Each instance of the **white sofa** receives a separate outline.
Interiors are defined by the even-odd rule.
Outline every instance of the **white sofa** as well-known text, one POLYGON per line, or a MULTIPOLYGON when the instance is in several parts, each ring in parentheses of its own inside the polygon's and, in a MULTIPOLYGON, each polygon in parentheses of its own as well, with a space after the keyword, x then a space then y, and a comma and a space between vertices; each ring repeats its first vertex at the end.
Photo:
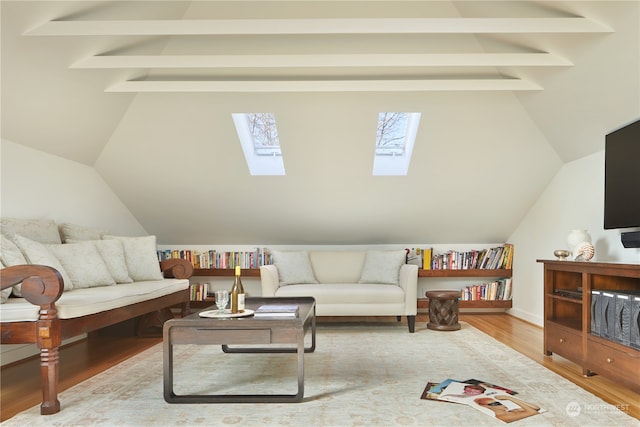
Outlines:
POLYGON ((183 314, 189 313, 189 278, 193 271, 192 263, 177 258, 158 263, 155 236, 129 237, 109 236, 102 232, 68 224, 60 226, 53 221, 41 220, 1 219, 0 226, 1 265, 0 284, 2 299, 0 314, 2 330, 2 344, 36 344, 40 351, 43 400, 41 407, 41 415, 53 414, 61 410, 58 398, 59 345, 64 340, 150 313, 156 318, 161 311, 167 316, 170 307, 181 305, 183 314))
POLYGON ((405 251, 272 251, 274 264, 260 267, 262 296, 310 296, 316 299, 316 315, 321 316, 398 316, 406 316, 410 333, 414 332, 417 309, 417 280, 418 266, 406 264, 404 260, 405 251))

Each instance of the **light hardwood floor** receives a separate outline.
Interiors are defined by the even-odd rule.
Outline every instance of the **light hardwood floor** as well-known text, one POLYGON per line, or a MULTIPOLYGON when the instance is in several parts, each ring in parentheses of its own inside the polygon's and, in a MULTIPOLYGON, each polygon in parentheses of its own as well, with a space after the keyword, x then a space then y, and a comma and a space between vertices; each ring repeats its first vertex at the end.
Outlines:
MULTIPOLYGON (((583 377, 578 366, 558 356, 546 357, 543 353, 543 334, 541 328, 506 314, 470 314, 462 313, 459 318, 482 331, 603 399, 611 405, 616 405, 633 417, 640 419, 640 392, 621 387, 614 382, 599 376, 583 377)), ((62 391, 160 342, 160 338, 92 337, 63 348, 60 355, 60 385, 62 391)), ((21 411, 38 404, 41 399, 40 382, 38 360, 35 358, 1 369, 0 421, 4 421, 21 411)), ((428 317, 424 314, 419 314, 416 322, 426 322, 428 317)), ((320 318, 318 322, 329 321, 333 319, 320 318)), ((395 321, 389 318, 384 318, 390 321, 395 321)))

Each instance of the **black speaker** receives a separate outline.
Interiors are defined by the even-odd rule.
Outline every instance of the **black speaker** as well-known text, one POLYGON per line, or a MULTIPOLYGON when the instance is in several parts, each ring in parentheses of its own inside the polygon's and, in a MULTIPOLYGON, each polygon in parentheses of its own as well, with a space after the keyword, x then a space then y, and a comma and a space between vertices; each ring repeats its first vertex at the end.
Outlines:
POLYGON ((621 233, 621 239, 622 243, 625 248, 640 248, 640 231, 633 232, 629 232, 621 233))

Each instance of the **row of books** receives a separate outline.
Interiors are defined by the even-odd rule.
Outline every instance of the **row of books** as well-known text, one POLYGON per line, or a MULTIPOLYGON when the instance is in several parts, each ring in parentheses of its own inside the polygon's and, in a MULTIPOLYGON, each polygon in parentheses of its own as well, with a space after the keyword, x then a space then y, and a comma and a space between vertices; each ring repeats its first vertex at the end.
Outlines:
POLYGON ((466 301, 485 301, 508 300, 512 299, 512 278, 506 278, 495 281, 471 285, 464 288, 461 293, 461 300, 466 301))
POLYGON ((440 254, 434 254, 431 249, 421 249, 423 269, 445 270, 472 269, 512 269, 514 246, 511 244, 504 244, 504 245, 487 249, 463 251, 450 251, 440 254))
POLYGON ((190 301, 202 301, 206 300, 208 292, 208 283, 195 283, 190 285, 190 301))
POLYGON ((159 261, 172 258, 180 258, 188 260, 193 264, 194 268, 201 269, 232 269, 238 266, 244 269, 256 269, 263 265, 272 264, 272 259, 266 248, 257 248, 252 251, 224 251, 210 250, 206 251, 190 250, 176 250, 169 249, 157 251, 159 261))

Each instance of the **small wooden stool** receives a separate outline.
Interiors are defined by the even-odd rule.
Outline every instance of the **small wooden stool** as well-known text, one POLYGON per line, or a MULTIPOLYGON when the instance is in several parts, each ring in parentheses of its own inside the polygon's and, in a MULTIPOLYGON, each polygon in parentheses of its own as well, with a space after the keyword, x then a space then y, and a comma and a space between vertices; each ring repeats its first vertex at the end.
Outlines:
POLYGON ((458 301, 461 295, 461 291, 449 290, 438 290, 434 291, 427 291, 426 295, 429 300, 429 321, 427 325, 427 329, 449 331, 459 330, 461 326, 458 322, 458 316, 459 312, 458 301))

